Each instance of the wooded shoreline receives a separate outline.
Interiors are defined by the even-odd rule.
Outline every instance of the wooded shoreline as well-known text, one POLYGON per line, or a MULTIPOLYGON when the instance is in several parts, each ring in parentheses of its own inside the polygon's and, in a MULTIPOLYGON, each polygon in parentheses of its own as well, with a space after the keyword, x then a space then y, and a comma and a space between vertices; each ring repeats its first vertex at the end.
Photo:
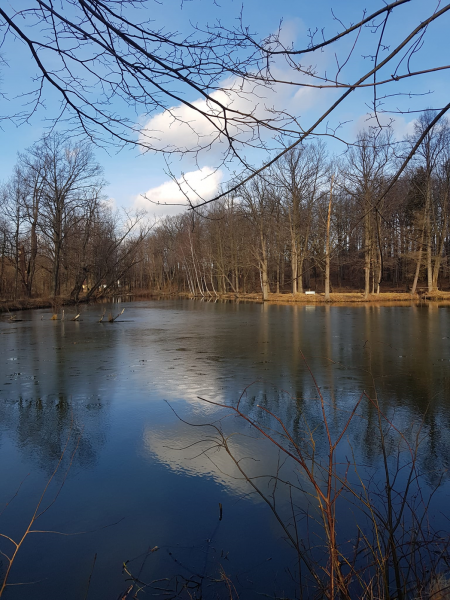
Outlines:
MULTIPOLYGON (((413 294, 405 292, 381 292, 378 294, 371 294, 366 298, 364 293, 358 292, 330 293, 330 299, 327 300, 324 293, 307 294, 277 293, 269 293, 266 302, 298 304, 323 304, 352 303, 375 304, 382 304, 386 302, 419 302, 423 301, 430 302, 450 301, 450 292, 441 291, 437 291, 432 293, 417 293, 413 294)), ((263 297, 262 293, 235 294, 233 293, 219 294, 218 296, 195 296, 179 293, 177 297, 202 298, 207 301, 222 300, 251 301, 256 301, 263 302, 263 297)))
MULTIPOLYGON (((450 301, 450 292, 444 291, 438 291, 431 293, 383 292, 379 294, 372 294, 366 299, 362 292, 353 292, 330 293, 330 299, 326 300, 324 293, 309 294, 271 293, 265 303, 307 304, 331 304, 352 303, 382 305, 386 303, 437 302, 450 301)), ((263 302, 262 293, 227 293, 210 296, 193 295, 188 293, 178 292, 173 293, 137 291, 136 293, 131 293, 107 296, 102 297, 102 301, 119 297, 126 297, 130 299, 140 299, 151 298, 156 299, 179 298, 202 299, 206 301, 216 301, 220 300, 235 301, 263 302)), ((20 299, 12 301, 0 301, 0 314, 9 312, 36 309, 54 308, 55 304, 54 298, 37 298, 35 299, 20 299)), ((77 302, 69 298, 57 298, 57 307, 70 306, 76 306, 77 304, 90 302, 95 303, 99 300, 80 298, 77 302)))

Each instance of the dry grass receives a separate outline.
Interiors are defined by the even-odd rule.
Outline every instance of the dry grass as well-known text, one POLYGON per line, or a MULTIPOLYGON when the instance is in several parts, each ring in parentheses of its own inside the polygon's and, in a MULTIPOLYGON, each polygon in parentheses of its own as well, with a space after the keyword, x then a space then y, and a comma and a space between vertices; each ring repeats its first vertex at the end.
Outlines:
MULTIPOLYGON (((326 300, 323 293, 310 294, 274 293, 269 294, 268 302, 288 304, 294 303, 305 304, 320 304, 353 303, 378 304, 403 302, 404 303, 417 302, 421 300, 434 301, 450 301, 450 292, 438 291, 431 294, 427 293, 413 294, 406 292, 383 292, 379 294, 370 294, 368 298, 364 298, 364 294, 360 292, 347 292, 331 293, 329 302, 326 300)), ((232 300, 255 301, 262 302, 262 293, 227 293, 218 295, 218 299, 232 300)), ((179 294, 179 296, 186 297, 192 297, 192 294, 179 294)), ((205 296, 205 299, 210 300, 217 299, 214 297, 205 296)))

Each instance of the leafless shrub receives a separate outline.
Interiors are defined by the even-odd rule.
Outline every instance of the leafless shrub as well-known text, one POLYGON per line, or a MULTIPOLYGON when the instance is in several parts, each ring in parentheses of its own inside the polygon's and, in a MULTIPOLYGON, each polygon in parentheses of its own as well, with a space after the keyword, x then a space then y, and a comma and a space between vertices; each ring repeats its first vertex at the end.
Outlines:
POLYGON ((213 452, 220 450, 227 453, 236 472, 270 508, 286 539, 297 556, 297 580, 299 597, 346 598, 369 598, 396 599, 436 597, 445 598, 442 574, 447 572, 450 562, 448 533, 434 529, 429 518, 429 508, 440 481, 427 492, 418 463, 419 452, 425 436, 421 422, 412 424, 407 432, 402 432, 392 419, 382 411, 377 398, 363 392, 348 412, 342 411, 337 420, 334 406, 327 403, 306 361, 303 357, 312 378, 317 397, 317 417, 312 424, 305 417, 294 433, 282 418, 261 404, 243 409, 245 391, 235 406, 202 399, 245 422, 261 439, 266 441, 279 456, 275 472, 254 474, 234 443, 235 435, 224 433, 223 421, 195 425, 208 432, 200 441, 205 444, 204 452, 214 462, 213 452), (351 430, 361 425, 362 409, 364 402, 375 420, 376 443, 380 453, 380 468, 370 468, 357 459, 357 453, 351 441, 351 430))

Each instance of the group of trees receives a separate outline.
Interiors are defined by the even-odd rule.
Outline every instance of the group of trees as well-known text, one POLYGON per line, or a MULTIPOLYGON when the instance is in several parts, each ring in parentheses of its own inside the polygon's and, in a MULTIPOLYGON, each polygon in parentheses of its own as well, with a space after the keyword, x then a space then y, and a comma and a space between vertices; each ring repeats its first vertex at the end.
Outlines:
POLYGON ((13 177, 2 190, 0 294, 17 296, 70 294, 76 300, 83 289, 89 295, 122 282, 130 287, 182 290, 205 296, 227 291, 300 291, 306 288, 362 288, 365 294, 379 291, 381 283, 416 290, 420 281, 431 291, 448 280, 448 125, 444 120, 450 105, 415 82, 438 73, 441 82, 449 69, 438 53, 421 55, 425 40, 436 44, 450 13, 450 5, 417 5, 408 30, 403 22, 410 0, 381 3, 371 14, 357 6, 347 24, 333 11, 320 10, 321 23, 308 29, 305 44, 285 43, 281 26, 260 38, 242 19, 191 26, 183 33, 171 31, 153 20, 153 4, 147 0, 69 0, 65 9, 43 0, 0 7, 2 65, 14 65, 16 43, 35 66, 35 74, 17 95, 24 101, 18 110, 2 90, 0 120, 21 124, 39 117, 48 93, 62 104, 51 120, 54 130, 65 126, 72 138, 50 134, 21 157, 13 177), (141 150, 190 158, 201 162, 213 146, 219 154, 215 167, 226 166, 240 174, 212 199, 197 198, 195 210, 160 223, 148 236, 141 216, 119 220, 103 201, 101 173, 91 153, 89 143, 139 146, 141 150), (341 111, 348 99, 360 97, 377 127, 361 134, 354 144, 341 111), (432 109, 417 120, 413 137, 396 143, 385 126, 397 114, 417 113, 423 95, 432 109), (325 95, 325 105, 308 120, 300 117, 296 102, 286 109, 286 99, 304 91, 325 95), (167 118, 175 132, 189 133, 187 142, 165 135, 150 122, 154 116, 167 118), (345 156, 332 162, 317 138, 344 144, 345 156), (333 56, 334 71, 314 65, 322 54, 333 56))
POLYGON ((430 127, 435 113, 427 110, 415 122, 413 135, 396 142, 389 128, 360 131, 354 144, 340 158, 331 158, 323 141, 315 140, 292 149, 269 168, 214 203, 162 220, 151 229, 141 213, 121 220, 104 200, 102 172, 88 143, 75 144, 61 134, 48 135, 20 156, 12 178, 2 188, 0 285, 2 297, 70 295, 74 300, 114 288, 182 292, 211 297, 227 293, 262 292, 265 299, 270 292, 302 293, 308 288, 330 294, 330 290, 359 289, 367 296, 384 288, 416 291, 422 287, 432 292, 449 284, 450 262, 449 196, 450 192, 450 124, 442 119, 430 127), (389 185, 404 155, 421 140, 413 159, 394 185, 389 185))
POLYGON ((90 297, 100 290, 107 290, 114 286, 136 261, 136 253, 147 232, 141 215, 126 215, 124 220, 112 211, 103 194, 104 183, 101 167, 96 163, 90 143, 73 143, 64 135, 55 133, 44 137, 29 150, 20 155, 12 177, 1 187, 0 245, 0 295, 4 298, 68 295, 77 302, 82 293, 90 297))
POLYGON ((371 129, 360 132, 354 145, 339 159, 330 159, 323 141, 314 141, 291 150, 271 167, 219 201, 175 217, 168 217, 156 227, 141 248, 141 260, 130 273, 130 281, 134 287, 191 292, 196 295, 212 296, 226 292, 262 292, 265 298, 270 291, 300 293, 309 288, 328 293, 330 289, 361 289, 366 294, 379 292, 382 285, 386 288, 415 291, 425 287, 430 292, 448 285, 450 265, 449 197, 450 187, 450 129, 447 121, 441 120, 429 129, 408 167, 394 185, 388 185, 404 156, 429 127, 435 113, 428 110, 415 121, 414 131, 408 138, 396 142, 390 130, 371 129))

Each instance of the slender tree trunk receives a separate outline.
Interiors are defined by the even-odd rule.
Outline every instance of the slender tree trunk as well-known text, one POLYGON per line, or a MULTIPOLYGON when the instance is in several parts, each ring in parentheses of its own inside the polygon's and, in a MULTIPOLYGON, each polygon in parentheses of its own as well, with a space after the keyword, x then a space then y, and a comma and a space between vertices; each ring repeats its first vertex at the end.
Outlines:
POLYGON ((5 263, 6 241, 6 233, 3 234, 2 251, 1 261, 0 280, 0 292, 2 292, 3 294, 4 288, 4 275, 5 263))
POLYGON ((268 273, 268 263, 267 254, 266 241, 264 235, 261 230, 260 236, 261 238, 261 252, 262 254, 260 262, 261 270, 261 282, 263 297, 264 301, 268 300, 268 296, 270 292, 268 273))
POLYGON ((423 227, 422 230, 422 234, 419 249, 415 274, 413 284, 411 291, 412 295, 416 293, 416 291, 421 266, 422 258, 423 245, 424 241, 425 227, 423 227))
POLYGON ((426 213, 426 230, 427 252, 427 275, 428 291, 431 292, 433 291, 433 280, 432 257, 432 249, 431 226, 430 214, 431 202, 431 198, 430 183, 428 183, 427 188, 426 213))
POLYGON ((330 228, 331 220, 332 198, 333 185, 334 177, 334 173, 331 178, 330 191, 329 203, 328 207, 327 220, 326 234, 325 255, 325 299, 328 300, 330 299, 330 228))
POLYGON ((20 222, 19 209, 17 205, 16 214, 16 224, 14 235, 14 249, 15 255, 14 259, 15 265, 14 290, 14 299, 17 299, 18 295, 19 274, 20 266, 20 251, 19 244, 20 222))
POLYGON ((366 202, 366 213, 364 219, 364 268, 365 278, 364 297, 368 298, 370 291, 370 280, 371 260, 370 217, 370 211, 367 210, 368 202, 366 202))
POLYGON ((29 297, 32 297, 34 276, 36 271, 37 245, 37 236, 36 232, 37 222, 37 213, 31 226, 30 237, 30 255, 27 272, 27 281, 26 283, 29 297))
POLYGON ((294 235, 292 233, 291 242, 291 259, 292 281, 292 293, 297 295, 298 289, 298 257, 297 248, 294 235))
MULTIPOLYGON (((305 261, 306 261, 309 239, 309 235, 310 231, 309 229, 310 225, 308 224, 305 234, 304 243, 300 250, 298 264, 298 293, 304 293, 304 279, 303 274, 305 261)), ((306 274, 306 281, 308 288, 310 284, 309 268, 306 274)), ((309 222, 310 224, 310 216, 309 218, 309 222)), ((309 260, 308 263, 309 266, 309 260)))
POLYGON ((204 295, 200 284, 197 270, 196 265, 195 258, 192 241, 191 237, 189 232, 189 238, 190 244, 191 254, 195 276, 197 283, 198 289, 200 293, 202 296, 204 295))
POLYGON ((302 294, 304 293, 303 280, 303 273, 304 257, 303 253, 302 253, 298 261, 298 293, 302 294))
POLYGON ((61 251, 59 242, 56 242, 54 249, 54 257, 53 274, 52 272, 53 280, 52 285, 53 289, 52 293, 53 297, 59 296, 60 286, 60 257, 61 251))
POLYGON ((376 249, 374 253, 377 258, 376 267, 377 265, 376 284, 376 288, 375 293, 378 294, 380 293, 380 286, 383 274, 382 263, 381 231, 380 216, 378 210, 375 215, 376 224, 377 238, 376 249))
POLYGON ((447 230, 448 222, 448 202, 446 202, 443 210, 444 218, 440 235, 439 245, 436 254, 433 272, 433 290, 436 290, 438 287, 438 280, 442 257, 444 251, 445 235, 447 230))
POLYGON ((218 294, 214 288, 213 273, 212 268, 211 266, 210 274, 210 278, 213 291, 217 298, 218 294))

